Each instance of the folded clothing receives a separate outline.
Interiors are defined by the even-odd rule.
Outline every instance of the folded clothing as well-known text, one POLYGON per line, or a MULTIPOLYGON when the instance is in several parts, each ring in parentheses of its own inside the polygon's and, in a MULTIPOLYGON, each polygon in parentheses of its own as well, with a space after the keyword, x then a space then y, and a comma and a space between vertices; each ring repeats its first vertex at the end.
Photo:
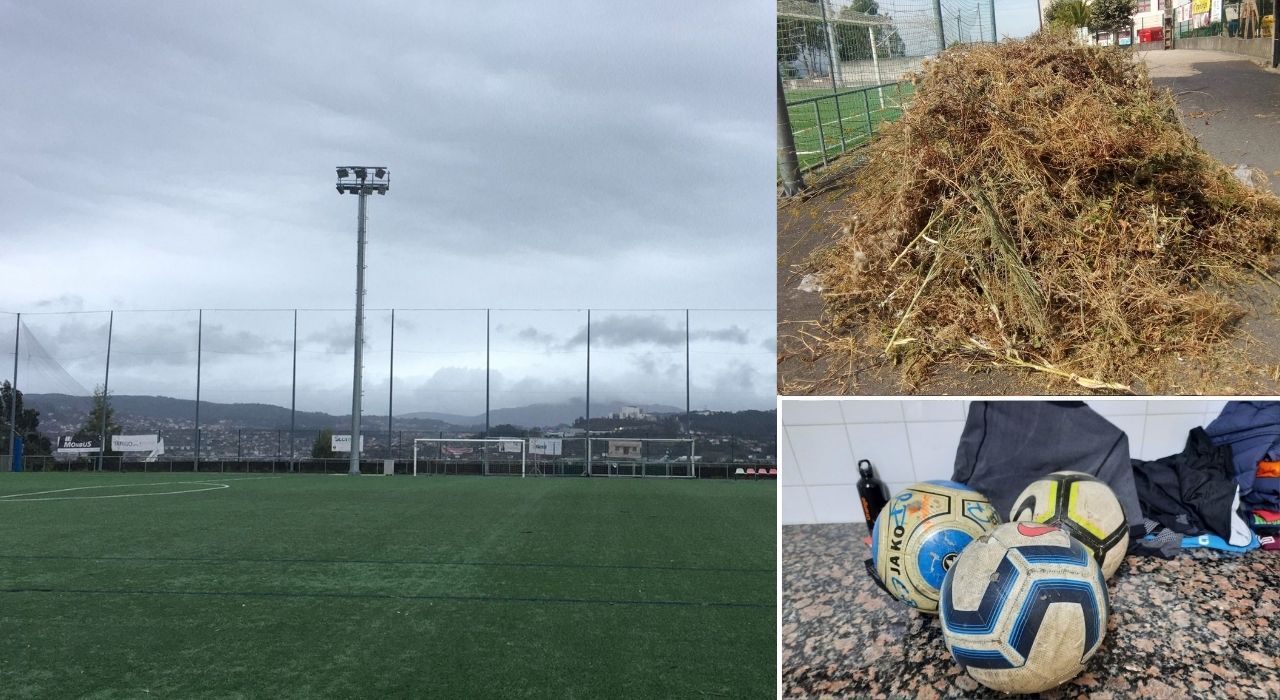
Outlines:
POLYGON ((1280 469, 1273 463, 1280 462, 1280 402, 1243 402, 1233 401, 1227 403, 1218 417, 1205 428, 1214 445, 1232 447, 1232 476, 1241 489, 1242 502, 1249 509, 1265 508, 1280 511, 1280 469))
POLYGON ((1198 427, 1189 432, 1186 445, 1181 453, 1153 461, 1132 460, 1134 482, 1143 515, 1168 528, 1186 535, 1214 534, 1237 546, 1246 544, 1252 536, 1246 524, 1236 511, 1239 504, 1239 489, 1232 477, 1232 448, 1226 445, 1215 446, 1204 429, 1198 427))
POLYGON ((1275 534, 1280 533, 1280 512, 1263 509, 1256 509, 1251 512, 1250 523, 1250 527, 1256 532, 1260 534, 1275 534))

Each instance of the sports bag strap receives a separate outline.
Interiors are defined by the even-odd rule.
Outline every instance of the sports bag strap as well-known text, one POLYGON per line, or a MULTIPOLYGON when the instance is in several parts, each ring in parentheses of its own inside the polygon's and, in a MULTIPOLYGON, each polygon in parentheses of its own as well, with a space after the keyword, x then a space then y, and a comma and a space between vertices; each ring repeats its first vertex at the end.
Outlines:
POLYGON ((868 558, 864 562, 867 573, 880 589, 892 597, 892 593, 883 582, 877 573, 872 559, 868 558))

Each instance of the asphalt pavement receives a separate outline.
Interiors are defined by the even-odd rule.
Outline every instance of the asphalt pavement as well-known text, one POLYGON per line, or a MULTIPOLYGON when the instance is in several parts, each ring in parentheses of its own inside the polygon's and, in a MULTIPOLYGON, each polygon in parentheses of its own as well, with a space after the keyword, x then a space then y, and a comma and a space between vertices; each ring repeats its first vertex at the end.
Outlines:
POLYGON ((1143 52, 1139 54, 1146 63, 1154 83, 1173 90, 1186 125, 1207 151, 1227 165, 1242 164, 1259 169, 1268 176, 1271 189, 1280 195, 1280 72, 1265 69, 1253 60, 1236 54, 1216 51, 1182 49, 1176 50, 1143 52))

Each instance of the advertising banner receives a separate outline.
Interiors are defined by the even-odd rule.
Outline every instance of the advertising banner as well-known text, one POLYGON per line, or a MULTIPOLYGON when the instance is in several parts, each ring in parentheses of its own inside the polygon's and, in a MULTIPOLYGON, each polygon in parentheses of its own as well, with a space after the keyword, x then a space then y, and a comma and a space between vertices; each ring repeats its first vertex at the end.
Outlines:
MULTIPOLYGON (((351 438, 350 434, 340 435, 336 434, 331 436, 331 451, 336 452, 344 452, 349 453, 351 450, 351 438)), ((365 449, 364 435, 360 436, 360 450, 362 453, 365 449)))
POLYGON ((158 435, 112 435, 111 440, 111 450, 121 452, 153 452, 162 445, 158 435))
POLYGON ((499 443, 500 448, 500 452, 509 453, 518 453, 522 452, 522 448, 523 440, 504 440, 499 443))
POLYGON ((562 455, 562 439, 544 438, 530 438, 529 443, 529 453, 533 454, 559 456, 562 455))
POLYGON ((57 439, 56 452, 65 454, 70 453, 95 453, 99 451, 101 443, 99 438, 96 437, 77 440, 72 436, 59 436, 57 439))

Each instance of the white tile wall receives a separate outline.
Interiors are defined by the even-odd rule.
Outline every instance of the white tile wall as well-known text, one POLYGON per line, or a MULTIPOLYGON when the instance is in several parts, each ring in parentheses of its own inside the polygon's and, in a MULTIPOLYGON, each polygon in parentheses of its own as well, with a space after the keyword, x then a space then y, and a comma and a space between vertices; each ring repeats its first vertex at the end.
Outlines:
MULTIPOLYGON (((892 494, 919 480, 950 478, 957 444, 963 429, 969 401, 960 400, 792 399, 779 400, 783 435, 779 436, 781 524, 861 522, 863 517, 856 490, 858 459, 869 459, 892 494)), ((1154 460, 1181 451, 1191 428, 1206 425, 1218 415, 1226 401, 1206 400, 1148 400, 1119 398, 1087 400, 1088 405, 1128 434, 1131 457, 1154 460)))

